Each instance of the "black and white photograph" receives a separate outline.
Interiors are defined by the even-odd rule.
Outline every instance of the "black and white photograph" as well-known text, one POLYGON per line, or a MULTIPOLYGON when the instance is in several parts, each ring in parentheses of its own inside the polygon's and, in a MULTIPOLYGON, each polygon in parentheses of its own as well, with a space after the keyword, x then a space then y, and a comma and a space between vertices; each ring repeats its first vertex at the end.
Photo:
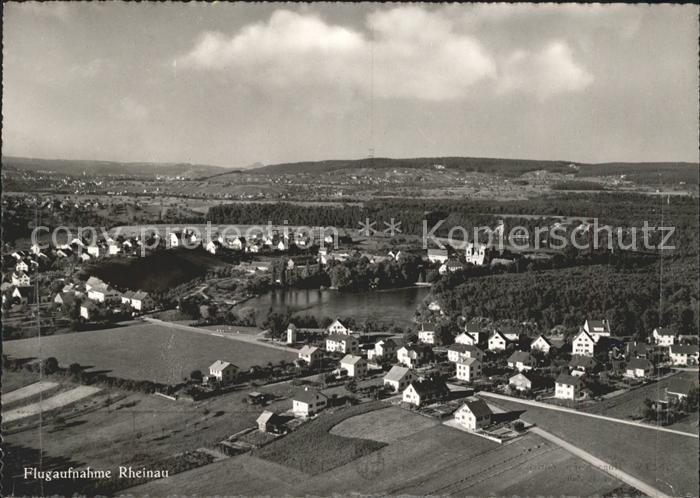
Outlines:
POLYGON ((1 317, 1 496, 16 497, 342 497, 699 497, 700 165, 700 5, 631 3, 113 2, 3 1, 2 10, 1 317))

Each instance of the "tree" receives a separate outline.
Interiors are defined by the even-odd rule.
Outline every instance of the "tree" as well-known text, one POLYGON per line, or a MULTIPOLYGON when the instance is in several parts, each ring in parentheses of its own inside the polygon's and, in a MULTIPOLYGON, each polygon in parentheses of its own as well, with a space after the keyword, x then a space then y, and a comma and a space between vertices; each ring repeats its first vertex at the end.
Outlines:
POLYGON ((687 403, 688 411, 693 411, 697 410, 698 406, 698 385, 692 384, 688 392, 687 403))
POLYGON ((57 359, 54 357, 49 357, 45 360, 44 365, 44 372, 49 375, 53 374, 54 373, 58 370, 59 366, 57 359))
POLYGON ((190 379, 195 382, 201 383, 203 379, 202 371, 198 370, 193 370, 190 374, 190 379))

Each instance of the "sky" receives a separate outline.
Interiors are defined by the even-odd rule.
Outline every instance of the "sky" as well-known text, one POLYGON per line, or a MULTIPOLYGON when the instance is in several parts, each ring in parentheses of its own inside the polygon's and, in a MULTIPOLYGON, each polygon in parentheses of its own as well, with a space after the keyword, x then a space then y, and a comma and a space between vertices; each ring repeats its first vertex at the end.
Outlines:
POLYGON ((26 3, 4 4, 3 55, 3 154, 46 158, 199 163, 232 167, 310 160, 391 157, 462 156, 568 160, 578 162, 646 161, 698 161, 698 6, 693 5, 371 4, 213 3, 26 3))

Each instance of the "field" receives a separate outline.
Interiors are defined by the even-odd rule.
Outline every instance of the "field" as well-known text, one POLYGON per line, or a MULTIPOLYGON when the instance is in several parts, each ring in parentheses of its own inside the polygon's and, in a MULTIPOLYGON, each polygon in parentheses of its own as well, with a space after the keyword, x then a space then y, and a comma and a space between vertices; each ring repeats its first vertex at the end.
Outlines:
POLYGON ((11 403, 35 396, 36 395, 53 389, 59 385, 53 382, 41 381, 5 393, 2 397, 2 404, 4 407, 11 403))
MULTIPOLYGON (((161 496, 176 488, 180 494, 219 495, 231 494, 285 496, 317 495, 322 496, 360 494, 393 495, 518 496, 553 495, 583 496, 604 494, 620 487, 621 483, 557 447, 534 435, 528 435, 509 444, 502 445, 441 425, 419 429, 414 419, 424 417, 407 411, 403 417, 396 414, 397 408, 387 408, 346 419, 342 424, 360 427, 385 414, 397 425, 396 434, 404 433, 406 437, 394 441, 378 450, 357 458, 329 471, 314 475, 248 455, 236 457, 166 479, 130 489, 134 495, 161 496)), ((285 438, 265 448, 282 442, 285 438)))
MULTIPOLYGON (((583 411, 624 419, 638 419, 641 415, 645 398, 655 400, 665 398, 665 388, 678 380, 690 380, 697 377, 697 372, 680 372, 672 376, 659 381, 628 392, 584 409, 583 411)), ((698 412, 695 411, 685 418, 666 427, 689 432, 698 433, 698 412)))
POLYGON ((491 402, 506 410, 526 410, 520 418, 536 424, 543 429, 575 445, 610 464, 663 491, 667 491, 673 495, 697 495, 698 485, 698 439, 690 437, 630 426, 609 421, 574 415, 498 399, 491 402))
POLYGON ((78 363, 92 371, 99 371, 115 377, 172 384, 179 383, 195 369, 205 372, 210 364, 219 359, 231 362, 241 368, 248 368, 253 365, 265 365, 269 362, 277 363, 281 360, 293 360, 296 355, 284 351, 225 338, 212 336, 154 324, 138 324, 120 328, 10 341, 4 342, 4 353, 14 358, 56 357, 61 365, 66 367, 72 363, 78 363))
POLYGON ((62 408, 69 405, 100 392, 99 388, 88 386, 78 386, 70 390, 59 393, 37 402, 3 412, 3 423, 9 423, 27 417, 29 417, 62 408))
POLYGON ((386 409, 367 413, 344 420, 332 428, 329 433, 344 437, 368 439, 385 443, 391 443, 425 429, 439 425, 439 421, 433 418, 418 416, 406 410, 396 407, 391 407, 386 409))

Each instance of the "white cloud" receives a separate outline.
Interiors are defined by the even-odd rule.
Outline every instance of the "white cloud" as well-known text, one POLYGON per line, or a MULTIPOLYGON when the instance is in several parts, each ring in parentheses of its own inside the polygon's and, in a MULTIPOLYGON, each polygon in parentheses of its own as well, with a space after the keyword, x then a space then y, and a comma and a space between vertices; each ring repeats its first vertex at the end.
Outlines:
POLYGON ((549 43, 542 52, 532 53, 522 49, 511 51, 504 57, 498 51, 490 52, 479 39, 464 26, 452 8, 430 11, 420 6, 402 6, 384 10, 377 10, 367 16, 365 29, 330 24, 314 14, 276 10, 268 21, 248 25, 231 36, 216 32, 204 32, 190 51, 175 61, 178 66, 223 72, 238 81, 259 87, 305 89, 325 88, 350 89, 381 98, 401 98, 434 101, 452 100, 466 97, 478 82, 490 82, 492 87, 502 91, 531 91, 541 98, 568 91, 580 90, 592 82, 592 77, 574 58, 572 50, 563 42, 549 43))
POLYGON ((550 96, 568 92, 576 92, 584 89, 592 83, 594 78, 588 71, 574 61, 571 49, 564 41, 552 41, 539 51, 533 52, 522 50, 515 51, 503 62, 497 88, 501 92, 509 92, 513 91, 534 93, 539 99, 543 100, 550 96))

